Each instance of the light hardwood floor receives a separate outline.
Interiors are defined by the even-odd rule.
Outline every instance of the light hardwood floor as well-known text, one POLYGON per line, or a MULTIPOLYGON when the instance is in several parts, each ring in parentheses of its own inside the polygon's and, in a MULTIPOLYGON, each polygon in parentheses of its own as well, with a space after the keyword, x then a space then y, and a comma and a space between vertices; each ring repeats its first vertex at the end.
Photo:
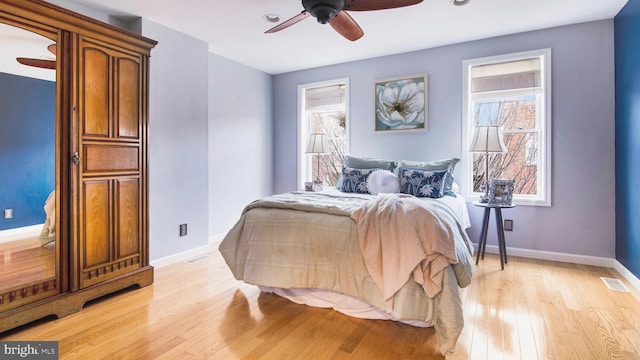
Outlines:
POLYGON ((26 283, 41 281, 55 277, 55 242, 42 246, 37 236, 28 238, 6 242, 0 242, 0 289, 6 289, 26 283))
MULTIPOLYGON (((217 251, 213 250, 208 258, 192 264, 178 263, 155 270, 155 284, 142 289, 129 290, 87 304, 81 312, 56 320, 41 321, 0 335, 1 340, 58 340, 60 359, 364 359, 439 359, 434 330, 417 328, 389 321, 353 319, 330 309, 318 309, 292 303, 274 295, 260 293, 256 287, 234 280, 217 251)), ((511 257, 504 271, 500 270, 499 257, 489 254, 479 263, 473 282, 464 294, 465 326, 455 351, 449 359, 640 359, 640 297, 637 291, 626 293, 607 289, 599 276, 622 278, 608 269, 511 257)))

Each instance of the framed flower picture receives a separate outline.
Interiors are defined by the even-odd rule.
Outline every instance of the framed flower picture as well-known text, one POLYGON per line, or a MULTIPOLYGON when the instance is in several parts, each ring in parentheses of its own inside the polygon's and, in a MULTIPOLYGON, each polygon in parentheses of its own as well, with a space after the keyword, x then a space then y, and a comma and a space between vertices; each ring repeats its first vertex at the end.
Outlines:
POLYGON ((427 98, 428 83, 427 74, 411 77, 398 79, 379 81, 375 82, 375 132, 385 132, 415 130, 426 130, 428 113, 427 98))

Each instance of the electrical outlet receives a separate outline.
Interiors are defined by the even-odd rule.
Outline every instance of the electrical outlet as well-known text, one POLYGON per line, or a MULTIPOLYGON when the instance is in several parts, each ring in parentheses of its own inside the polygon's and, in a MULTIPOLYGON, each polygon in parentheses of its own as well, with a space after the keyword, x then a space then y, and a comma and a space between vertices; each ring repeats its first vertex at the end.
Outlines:
POLYGON ((505 219, 504 222, 504 230, 507 231, 513 231, 513 220, 509 219, 505 219))
POLYGON ((5 219, 9 219, 13 218, 13 210, 11 209, 4 209, 4 217, 5 219))
POLYGON ((187 234, 187 225, 186 223, 184 224, 180 224, 179 227, 179 236, 186 236, 187 234))

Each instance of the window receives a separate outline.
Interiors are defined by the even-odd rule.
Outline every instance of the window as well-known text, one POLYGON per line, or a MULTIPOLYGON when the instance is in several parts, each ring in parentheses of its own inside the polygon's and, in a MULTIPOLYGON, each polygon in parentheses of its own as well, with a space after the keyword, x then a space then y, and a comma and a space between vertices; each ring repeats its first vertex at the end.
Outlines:
POLYGON ((489 178, 515 179, 514 202, 518 204, 550 206, 551 182, 551 124, 550 49, 533 51, 464 61, 463 66, 463 139, 462 166, 466 175, 461 181, 463 194, 472 199, 484 192, 485 166, 484 161, 488 161, 489 178), (507 153, 480 154, 468 152, 469 145, 477 125, 501 125, 504 141, 507 148, 507 153))
POLYGON ((322 182, 323 186, 335 186, 338 177, 341 172, 344 155, 348 152, 348 129, 347 122, 348 116, 347 112, 348 96, 348 79, 340 79, 330 81, 301 85, 298 88, 299 107, 300 111, 299 117, 298 154, 298 189, 304 189, 304 182, 315 181, 318 176, 322 182), (324 154, 310 154, 306 153, 308 142, 311 134, 326 134, 328 152, 324 154))

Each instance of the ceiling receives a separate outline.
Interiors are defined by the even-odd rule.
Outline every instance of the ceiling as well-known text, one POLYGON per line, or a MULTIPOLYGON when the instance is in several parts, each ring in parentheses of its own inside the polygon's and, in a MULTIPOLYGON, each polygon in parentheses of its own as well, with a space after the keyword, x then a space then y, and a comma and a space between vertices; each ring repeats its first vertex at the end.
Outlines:
POLYGON ((380 56, 406 52, 484 38, 576 23, 613 18, 628 0, 472 0, 465 6, 453 6, 451 0, 426 0, 420 4, 398 9, 350 13, 364 31, 364 37, 352 43, 339 35, 328 25, 320 25, 311 17, 278 33, 264 35, 264 31, 275 25, 262 19, 264 14, 277 14, 285 21, 303 10, 300 0, 108 0, 72 0, 77 3, 97 9, 106 10, 113 15, 139 16, 208 42, 211 52, 271 74, 275 74, 380 56))
MULTIPOLYGON (((398 9, 349 13, 364 30, 364 37, 354 42, 344 39, 328 25, 320 25, 311 17, 278 33, 263 34, 275 24, 264 21, 264 14, 278 14, 283 21, 296 15, 303 9, 299 0, 136 0, 70 0, 81 5, 123 17, 141 17, 200 39, 208 44, 211 52, 271 74, 276 74, 374 57, 400 53, 509 34, 576 23, 613 18, 629 0, 472 0, 465 6, 453 6, 451 0, 426 0, 420 4, 398 9)), ((19 56, 32 56, 22 50, 19 56)), ((34 56, 47 56, 45 48, 43 54, 34 56)), ((4 53, 5 45, 1 44, 4 53)))
POLYGON ((0 56, 0 72, 46 80, 55 81, 56 74, 54 70, 38 68, 23 65, 17 62, 16 58, 21 57, 50 60, 56 59, 47 49, 47 46, 55 42, 54 41, 34 33, 19 28, 6 25, 0 23, 0 49, 2 49, 2 56, 0 56))

